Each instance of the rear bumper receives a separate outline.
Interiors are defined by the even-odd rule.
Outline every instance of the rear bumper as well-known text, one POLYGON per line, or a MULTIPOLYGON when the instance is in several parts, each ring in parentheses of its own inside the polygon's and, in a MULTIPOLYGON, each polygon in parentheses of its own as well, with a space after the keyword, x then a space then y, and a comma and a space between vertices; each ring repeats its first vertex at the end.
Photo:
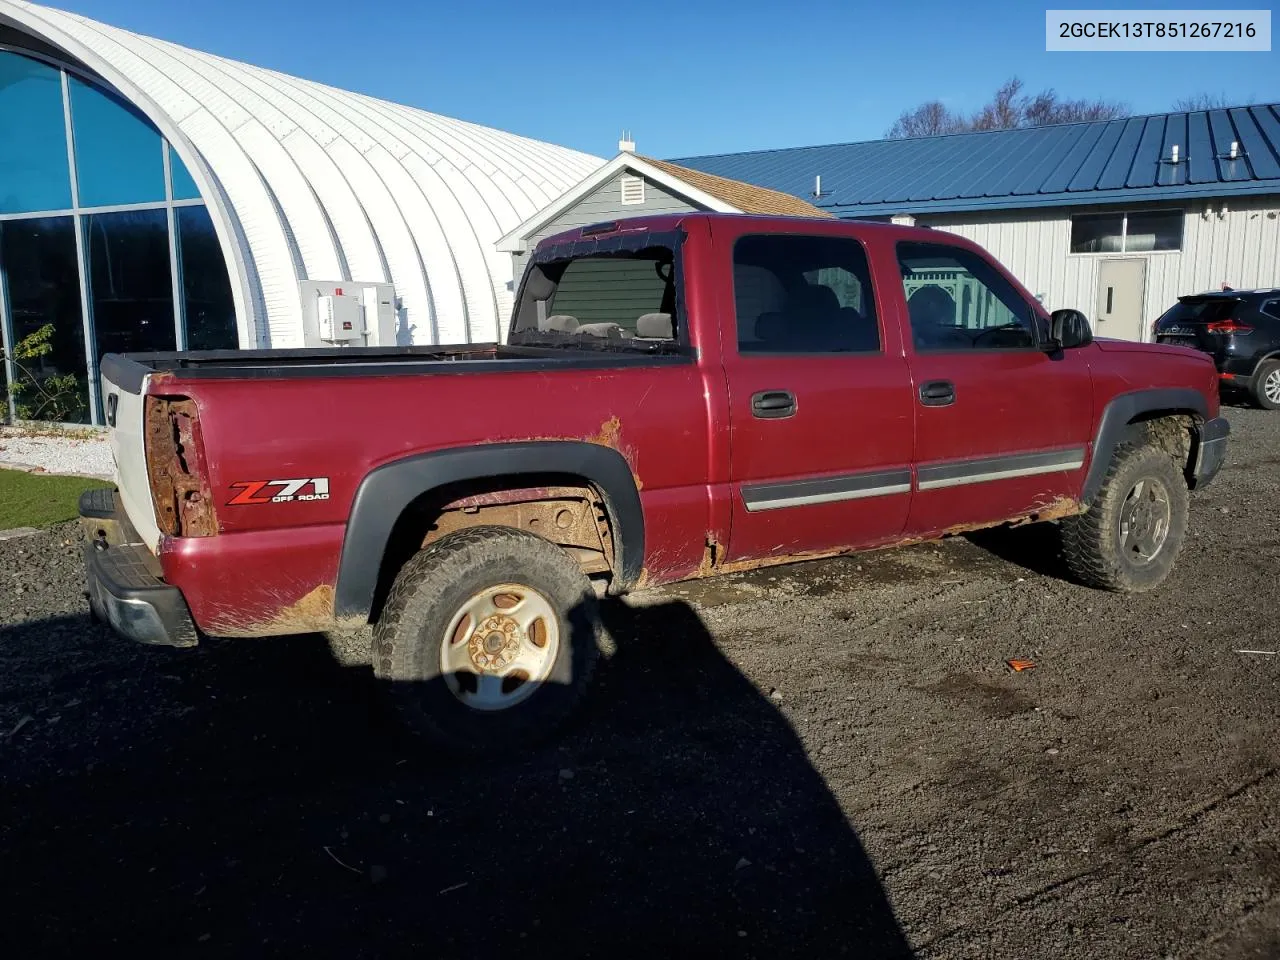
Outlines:
POLYGON ((1243 357, 1230 355, 1215 356, 1215 363, 1223 380, 1237 385, 1248 386, 1255 374, 1258 362, 1254 356, 1243 357))
POLYGON ((117 634, 140 643, 181 647, 195 646, 198 642, 198 633, 183 595, 178 588, 164 582, 158 574, 158 562, 143 543, 130 542, 128 523, 107 507, 104 496, 82 497, 80 505, 81 524, 86 536, 83 548, 87 598, 93 615, 110 624, 117 634))
POLYGON ((1228 421, 1222 417, 1217 417, 1205 422, 1200 429, 1193 475, 1193 488, 1199 489, 1209 484, 1221 469, 1226 455, 1226 450, 1230 429, 1228 421))

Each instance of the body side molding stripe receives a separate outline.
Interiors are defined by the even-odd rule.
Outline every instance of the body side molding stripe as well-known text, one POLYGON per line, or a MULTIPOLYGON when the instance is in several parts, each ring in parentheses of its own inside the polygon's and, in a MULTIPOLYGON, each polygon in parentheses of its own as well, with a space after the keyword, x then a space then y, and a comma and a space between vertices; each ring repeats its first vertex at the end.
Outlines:
POLYGON ((1082 468, 1087 453, 1083 446, 1059 450, 939 463, 918 467, 917 485, 920 491, 1082 468))
POLYGON ((767 484, 750 485, 742 487, 742 498, 747 511, 754 512, 797 506, 835 502, 904 493, 911 490, 911 471, 906 467, 892 470, 767 484))

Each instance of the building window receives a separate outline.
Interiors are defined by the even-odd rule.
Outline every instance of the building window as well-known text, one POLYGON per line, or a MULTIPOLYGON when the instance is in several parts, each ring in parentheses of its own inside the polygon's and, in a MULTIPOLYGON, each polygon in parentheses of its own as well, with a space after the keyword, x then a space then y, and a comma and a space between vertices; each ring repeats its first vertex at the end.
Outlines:
POLYGON ((645 203, 645 183, 644 178, 630 175, 621 175, 620 180, 620 202, 624 205, 636 205, 645 203))
POLYGON ((43 63, 10 52, 0 51, 0 214, 69 209, 72 204, 70 187, 60 71, 43 63))
POLYGON ((225 260, 207 209, 203 205, 178 208, 177 215, 182 283, 188 350, 236 349, 238 342, 234 304, 225 260))
POLYGON ((87 207, 164 201, 166 197, 161 136, 136 110, 111 94, 71 76, 69 90, 78 187, 79 206, 87 207))
POLYGON ((170 165, 172 189, 172 196, 174 200, 183 200, 200 199, 200 192, 187 168, 175 150, 166 143, 166 149, 168 153, 170 165))
POLYGON ((1184 216, 1182 210, 1153 210, 1076 215, 1071 218, 1070 252, 1075 254, 1128 253, 1180 250, 1184 216))
POLYGON ((191 349, 236 348, 238 337, 228 269, 209 214, 186 166, 147 118, 117 94, 70 70, 8 50, 0 50, 0 315, 5 343, 16 344, 33 334, 48 335, 47 352, 5 373, 13 377, 16 394, 0 393, 0 418, 102 422, 96 379, 98 363, 105 352, 173 350, 180 339, 176 317, 191 349))
POLYGON ((173 351, 176 346, 166 213, 163 209, 94 214, 86 218, 85 235, 89 253, 90 281, 95 341, 95 362, 107 353, 173 351))
POLYGON ((89 392, 74 223, 71 216, 0 221, 0 259, 6 281, 0 294, 7 294, 8 315, 11 326, 11 343, 17 344, 29 337, 47 335, 48 352, 21 362, 15 376, 16 394, 12 399, 18 419, 85 423, 90 421, 89 392))

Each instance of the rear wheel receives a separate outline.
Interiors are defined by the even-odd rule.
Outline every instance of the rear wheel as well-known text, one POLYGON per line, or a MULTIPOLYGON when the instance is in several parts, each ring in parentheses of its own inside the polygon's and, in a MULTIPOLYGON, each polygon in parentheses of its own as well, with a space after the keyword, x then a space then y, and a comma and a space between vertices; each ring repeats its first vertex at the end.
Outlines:
POLYGON ((448 535, 417 554, 400 570, 374 632, 373 657, 376 675, 389 683, 394 700, 410 729, 447 748, 476 753, 499 752, 528 745, 550 736, 569 718, 587 690, 598 655, 599 631, 596 597, 580 566, 560 548, 532 534, 506 527, 480 526, 448 535))
POLYGON ((1257 405, 1264 409, 1273 410, 1280 409, 1280 361, 1273 360, 1261 364, 1255 374, 1253 391, 1253 397, 1257 405))
POLYGON ((1181 549, 1187 523, 1189 496, 1184 476, 1168 453, 1154 445, 1122 445, 1116 450, 1103 485, 1086 512, 1062 520, 1063 557, 1074 576, 1087 585, 1122 592, 1142 592, 1158 586, 1167 578, 1181 549))

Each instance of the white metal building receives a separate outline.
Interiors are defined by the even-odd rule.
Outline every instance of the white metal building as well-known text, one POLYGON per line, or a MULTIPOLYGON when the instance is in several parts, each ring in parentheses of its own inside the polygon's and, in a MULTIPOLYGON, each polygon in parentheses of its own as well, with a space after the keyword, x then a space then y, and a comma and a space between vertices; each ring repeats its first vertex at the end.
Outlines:
POLYGON ((896 219, 951 231, 975 240, 993 253, 1050 309, 1073 307, 1085 312, 1099 335, 1132 340, 1149 339, 1151 323, 1182 295, 1229 286, 1238 289, 1280 286, 1280 103, 1156 116, 904 140, 887 140, 676 159, 675 164, 789 193, 841 218, 896 219))
MULTIPOLYGON (((494 248, 496 240, 605 162, 601 158, 218 57, 21 0, 0 0, 0 51, 52 66, 75 83, 87 82, 125 101, 164 137, 166 165, 184 166, 208 211, 227 264, 240 346, 294 347, 319 344, 316 309, 321 297, 337 293, 383 304, 382 329, 371 321, 368 342, 420 343, 493 341, 504 328, 513 295, 510 257, 494 248)), ((79 238, 84 201, 77 199, 71 107, 67 107, 68 152, 73 153, 72 200, 62 208, 41 213, 74 216, 79 238)), ((0 179, 19 177, 22 161, 0 147, 0 179)), ((93 299, 84 289, 85 330, 92 330, 93 299)), ((11 137, 5 125, 5 103, 0 100, 0 137, 11 137)), ((32 216, 22 205, 0 216, 32 216)), ((89 369, 97 363, 90 335, 89 369)), ((179 322, 177 347, 185 346, 179 322)))

